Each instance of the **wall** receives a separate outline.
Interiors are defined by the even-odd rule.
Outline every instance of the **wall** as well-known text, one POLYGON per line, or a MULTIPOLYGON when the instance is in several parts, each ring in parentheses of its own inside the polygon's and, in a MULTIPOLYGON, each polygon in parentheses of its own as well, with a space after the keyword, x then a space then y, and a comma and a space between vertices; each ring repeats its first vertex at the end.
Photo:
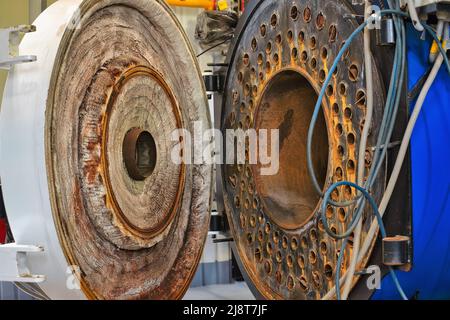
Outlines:
MULTIPOLYGON (((29 0, 0 0, 0 28, 5 28, 17 25, 24 24, 28 24, 29 20, 29 0)), ((3 95, 3 90, 7 75, 7 71, 3 70, 0 70, 0 102, 3 95)))

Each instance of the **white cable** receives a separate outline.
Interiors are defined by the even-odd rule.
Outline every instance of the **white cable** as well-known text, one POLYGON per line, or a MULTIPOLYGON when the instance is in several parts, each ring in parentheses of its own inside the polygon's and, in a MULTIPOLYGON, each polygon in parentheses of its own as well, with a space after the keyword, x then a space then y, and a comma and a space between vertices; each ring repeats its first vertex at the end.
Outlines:
MULTIPOLYGON (((442 55, 439 55, 436 60, 428 78, 421 91, 407 126, 394 167, 380 205, 379 210, 380 215, 383 216, 386 210, 388 204, 391 198, 401 170, 404 160, 406 156, 413 131, 419 115, 421 111, 428 93, 443 63, 444 59, 442 55)), ((374 239, 378 229, 378 224, 377 219, 374 219, 372 223, 369 231, 358 256, 358 263, 362 262, 371 244, 374 239)), ((335 286, 323 297, 324 300, 332 298, 335 294, 335 286)), ((347 278, 350 273, 346 272, 341 279, 340 283, 347 278)), ((446 27, 448 28, 448 23, 446 27)))
MULTIPOLYGON (((373 87, 372 64, 370 29, 367 26, 364 31, 364 51, 365 65, 366 91, 367 101, 365 122, 361 138, 358 157, 358 165, 357 184, 362 186, 364 182, 365 164, 365 157, 367 142, 373 115, 373 87)), ((346 300, 352 287, 354 273, 356 269, 361 240, 362 220, 360 218, 354 233, 354 241, 352 254, 348 270, 349 276, 345 281, 342 296, 342 300, 346 300)), ((371 14, 371 0, 365 0, 365 19, 367 20, 371 14)))
POLYGON ((414 27, 417 31, 422 32, 424 31, 424 28, 419 19, 415 5, 413 0, 407 0, 408 8, 409 13, 414 27))
MULTIPOLYGON (((405 133, 396 162, 387 187, 384 195, 379 207, 379 212, 383 217, 390 199, 392 195, 406 155, 413 130, 420 112, 423 106, 424 102, 429 90, 431 87, 443 62, 443 56, 439 55, 436 60, 433 68, 418 98, 416 105, 412 114, 405 133)), ((360 257, 362 258, 367 251, 374 237, 378 227, 377 219, 374 219, 365 241, 361 250, 360 257)))
POLYGON ((18 289, 31 297, 36 300, 49 300, 49 299, 45 294, 36 284, 28 283, 17 283, 17 282, 13 284, 18 288, 18 289))

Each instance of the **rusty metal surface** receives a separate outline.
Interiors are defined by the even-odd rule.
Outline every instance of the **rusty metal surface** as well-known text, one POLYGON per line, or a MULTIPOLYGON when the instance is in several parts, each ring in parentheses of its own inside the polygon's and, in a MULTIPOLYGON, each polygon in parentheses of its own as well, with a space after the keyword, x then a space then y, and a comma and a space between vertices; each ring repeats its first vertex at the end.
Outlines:
POLYGON ((205 128, 210 125, 204 88, 193 53, 181 28, 163 1, 86 0, 81 5, 81 23, 79 28, 65 31, 53 73, 51 90, 47 108, 47 157, 52 205, 61 244, 69 263, 80 268, 82 289, 87 297, 102 299, 176 299, 182 297, 194 274, 201 255, 208 229, 212 179, 212 167, 207 165, 179 165, 172 162, 171 153, 174 146, 179 143, 184 147, 183 141, 171 141, 171 135, 174 130, 182 128, 192 130, 194 121, 202 121, 205 128), (124 149, 137 152, 139 139, 143 132, 152 143, 148 143, 140 154, 124 154, 124 149), (147 170, 139 171, 138 157, 147 157, 141 165, 148 166, 147 170))
MULTIPOLYGON (((311 191, 309 177, 306 173, 305 158, 306 131, 317 94, 332 62, 343 42, 357 26, 356 22, 342 18, 353 10, 344 1, 256 1, 247 10, 245 21, 240 22, 240 32, 235 39, 233 49, 228 58, 229 64, 222 107, 221 129, 248 128, 281 129, 280 172, 276 177, 260 177, 258 167, 247 165, 223 166, 220 174, 223 185, 224 205, 242 266, 258 294, 265 298, 276 299, 319 299, 333 286, 335 268, 340 242, 332 239, 324 231, 317 209, 321 199, 311 191)), ((337 181, 344 180, 355 181, 355 174, 358 164, 356 158, 365 112, 364 69, 362 35, 356 39, 339 65, 323 102, 323 123, 316 127, 314 150, 316 171, 324 183, 324 188, 337 181)), ((375 112, 368 144, 368 161, 370 161, 370 149, 375 143, 384 102, 384 87, 379 70, 373 69, 375 89, 375 112)), ((343 232, 351 218, 354 208, 334 210, 331 206, 327 214, 329 224, 338 232, 343 232)), ((353 191, 343 187, 335 193, 333 200, 348 200, 354 196, 353 191)), ((376 199, 380 198, 385 180, 382 172, 372 191, 376 199)), ((344 255, 343 272, 347 267, 352 248, 351 242, 344 255)), ((363 238, 371 220, 366 218, 370 212, 365 212, 363 220, 363 238)))
MULTIPOLYGON (((320 198, 313 186, 308 173, 305 155, 306 151, 306 146, 304 142, 317 98, 316 92, 310 83, 308 74, 303 74, 293 69, 287 69, 274 74, 265 87, 259 103, 259 107, 255 112, 255 129, 280 129, 280 169, 277 175, 259 176, 260 166, 253 166, 252 171, 255 178, 255 188, 259 195, 263 206, 267 209, 267 213, 275 223, 286 230, 294 230, 303 226, 310 218, 320 198)), ((324 181, 327 169, 328 155, 328 136, 325 121, 321 112, 317 125, 317 131, 314 138, 313 147, 315 167, 321 185, 324 181)))

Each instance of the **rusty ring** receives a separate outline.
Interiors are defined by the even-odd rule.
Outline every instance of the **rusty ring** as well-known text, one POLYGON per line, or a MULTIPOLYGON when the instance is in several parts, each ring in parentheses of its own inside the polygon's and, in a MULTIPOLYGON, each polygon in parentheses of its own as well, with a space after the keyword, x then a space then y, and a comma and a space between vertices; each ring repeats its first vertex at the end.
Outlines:
POLYGON ((155 69, 145 66, 136 66, 123 73, 115 84, 109 97, 102 125, 103 131, 102 155, 101 160, 105 169, 104 174, 102 174, 110 201, 119 220, 123 225, 129 231, 134 235, 144 239, 152 239, 163 233, 173 220, 177 212, 183 189, 185 185, 185 163, 181 164, 179 183, 176 199, 171 208, 169 213, 164 215, 166 218, 161 221, 157 226, 147 229, 140 228, 131 223, 125 215, 118 204, 113 191, 109 175, 106 168, 109 168, 109 162, 107 158, 108 133, 109 121, 109 115, 117 97, 124 85, 132 78, 138 76, 148 76, 155 80, 162 87, 172 103, 173 112, 176 118, 178 129, 183 128, 181 113, 177 102, 170 88, 162 76, 155 69))

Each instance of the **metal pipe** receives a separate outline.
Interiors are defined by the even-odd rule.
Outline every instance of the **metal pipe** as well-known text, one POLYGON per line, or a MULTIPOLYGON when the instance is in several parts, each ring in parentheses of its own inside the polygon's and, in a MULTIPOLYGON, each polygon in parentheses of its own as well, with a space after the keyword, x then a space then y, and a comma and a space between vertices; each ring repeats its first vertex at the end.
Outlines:
POLYGON ((202 8, 206 10, 213 10, 215 6, 216 2, 216 0, 166 0, 169 5, 176 6, 185 7, 198 8, 202 8))

